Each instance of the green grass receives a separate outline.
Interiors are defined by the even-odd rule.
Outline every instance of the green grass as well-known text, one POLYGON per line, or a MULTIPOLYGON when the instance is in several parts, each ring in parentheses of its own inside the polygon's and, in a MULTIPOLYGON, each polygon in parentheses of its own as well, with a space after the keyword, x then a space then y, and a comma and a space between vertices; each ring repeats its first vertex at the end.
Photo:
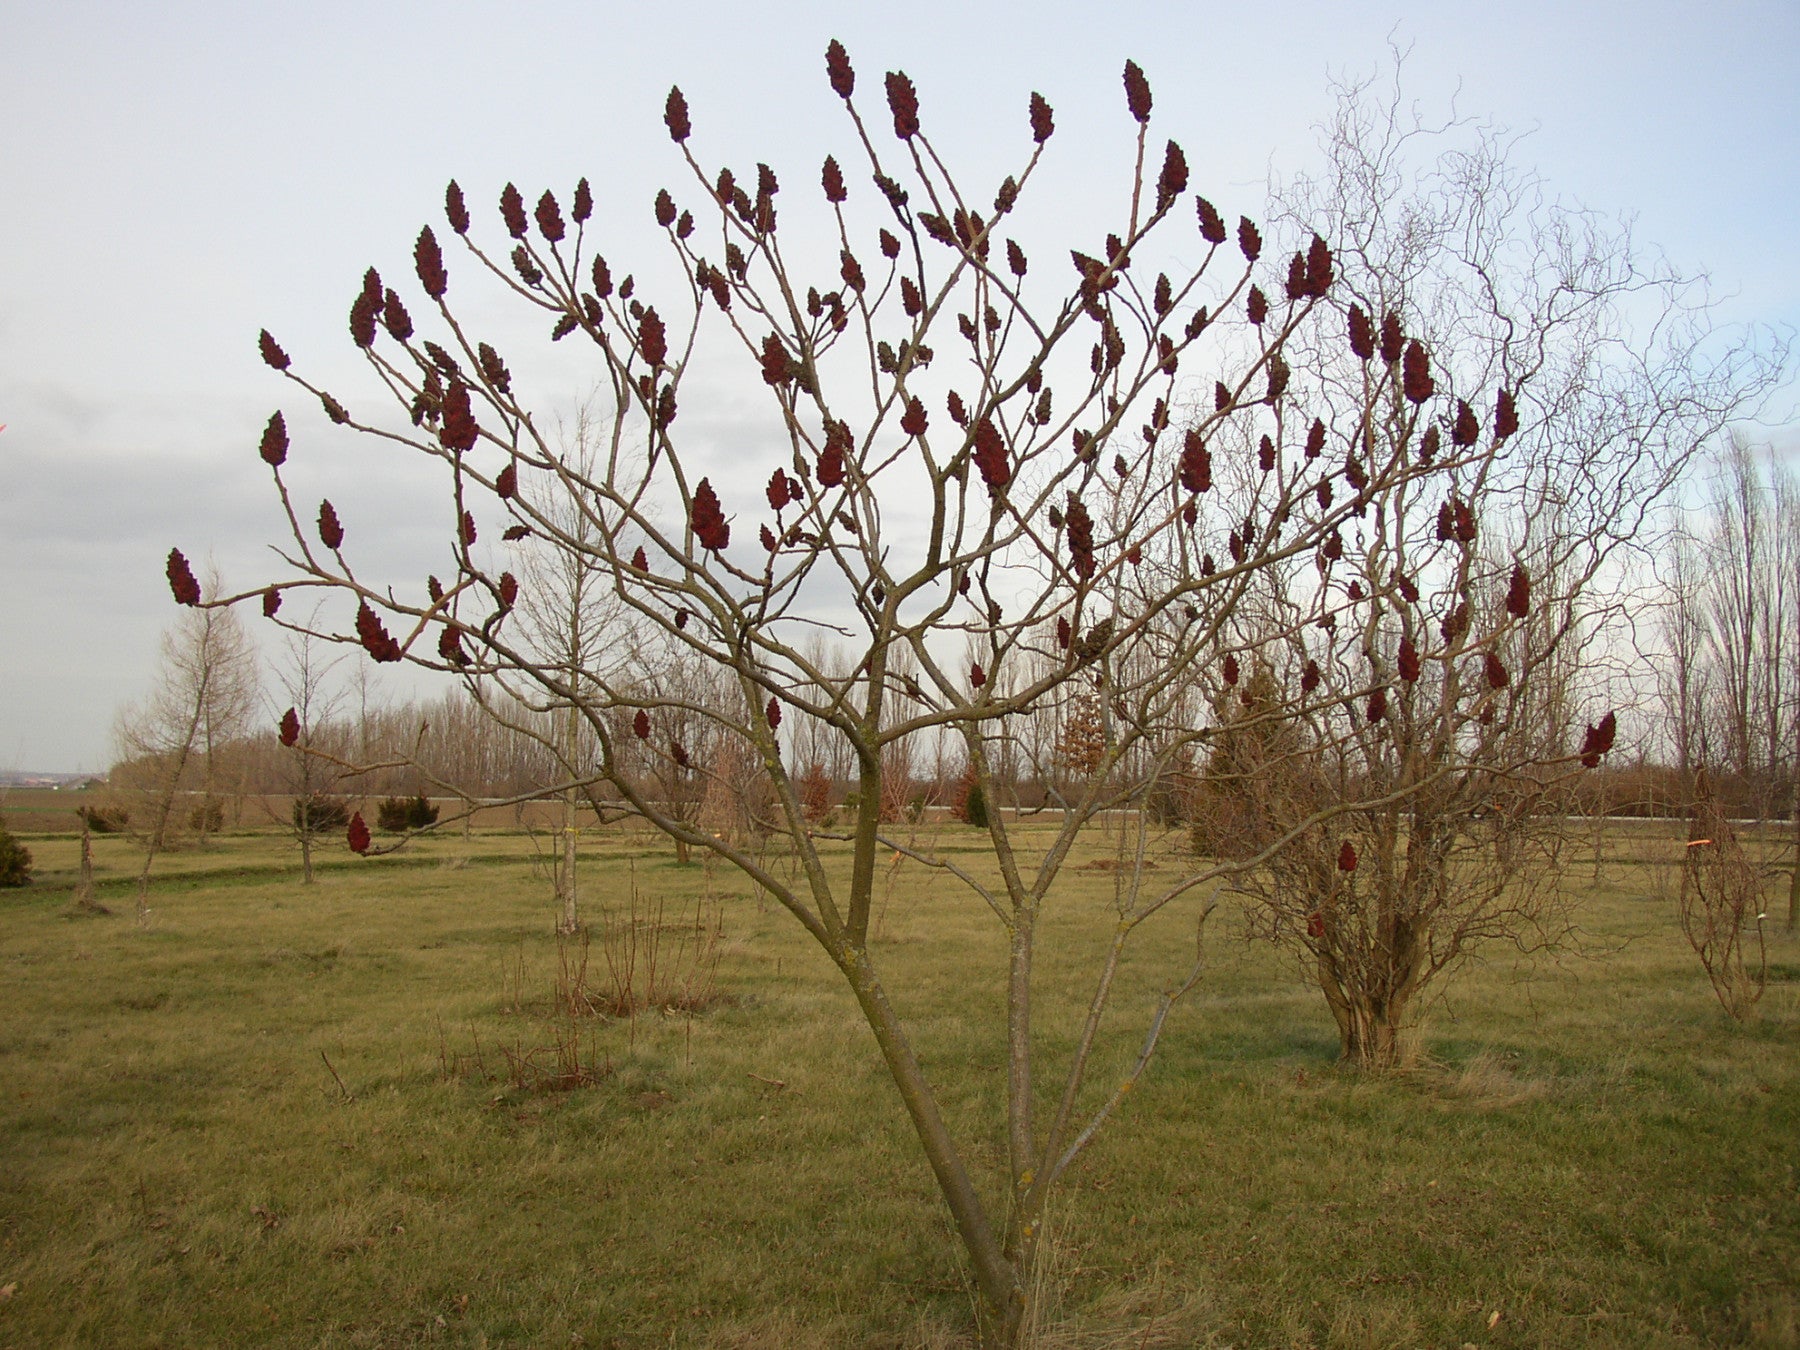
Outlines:
MULTIPOLYGON (((727 872, 674 865, 668 849, 640 835, 584 835, 584 903, 620 905, 631 876, 673 916, 709 891, 723 907, 722 1002, 703 1014, 590 1025, 581 1044, 610 1074, 570 1093, 521 1090, 503 1074, 504 1050, 549 1046, 559 1025, 542 1013, 557 965, 549 888, 522 837, 423 840, 396 857, 356 862, 333 850, 315 888, 299 886, 293 852, 273 836, 241 835, 160 862, 149 932, 131 924, 127 841, 95 841, 108 918, 65 918, 75 841, 31 835, 40 884, 0 896, 0 1290, 0 1346, 945 1346, 965 1343, 970 1311, 956 1249, 934 1187, 848 995, 796 925, 727 872)), ((1461 974, 1430 1012, 1427 1068, 1375 1080, 1338 1069, 1329 1017, 1288 957, 1237 941, 1228 907, 1209 926, 1212 972, 1171 1028, 1152 1072, 1072 1175, 1054 1212, 1049 1284, 1053 1345, 1303 1347, 1800 1345, 1800 943, 1775 941, 1777 973, 1753 1025, 1726 1022, 1644 866, 1617 861, 1598 887, 1580 870, 1583 952, 1528 964, 1497 952, 1461 974)), ((1001 1158, 998 937, 983 907, 906 865, 897 872, 874 947, 955 1125, 992 1186, 1001 1158)), ((1038 984, 1045 1047, 1066 1050, 1106 926, 1107 873, 1078 871, 1048 922, 1038 984)), ((1191 952, 1192 928, 1172 917, 1127 965, 1095 1091, 1131 1056, 1153 988, 1191 952)), ((1633 837, 1623 856, 1654 856, 1653 842, 1633 837)))

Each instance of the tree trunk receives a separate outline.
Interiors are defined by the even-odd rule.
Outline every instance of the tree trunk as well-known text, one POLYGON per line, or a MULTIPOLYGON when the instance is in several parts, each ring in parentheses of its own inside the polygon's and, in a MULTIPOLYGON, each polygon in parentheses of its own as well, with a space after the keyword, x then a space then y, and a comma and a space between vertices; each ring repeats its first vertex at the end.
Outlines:
POLYGON ((577 850, 576 807, 571 794, 564 804, 561 857, 556 879, 559 914, 556 931, 566 937, 575 934, 579 929, 576 874, 577 850))
POLYGON ((1790 878, 1786 924, 1787 932, 1793 933, 1800 928, 1800 774, 1796 774, 1795 788, 1794 829, 1794 842, 1795 856, 1790 878))

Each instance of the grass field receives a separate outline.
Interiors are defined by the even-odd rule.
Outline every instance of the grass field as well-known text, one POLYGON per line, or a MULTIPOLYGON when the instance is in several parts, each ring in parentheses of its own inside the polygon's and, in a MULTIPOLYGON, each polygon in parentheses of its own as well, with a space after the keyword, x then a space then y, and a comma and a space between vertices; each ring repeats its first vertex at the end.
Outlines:
MULTIPOLYGON (((300 886, 294 854, 273 836, 240 835, 161 861, 148 932, 132 925, 127 841, 96 841, 108 917, 66 917, 75 839, 28 833, 40 881, 0 896, 0 1346, 948 1346, 966 1343, 970 1304, 942 1205, 849 996, 795 924, 728 873, 681 866, 649 837, 596 831, 583 839, 586 917, 658 900, 671 945, 717 904, 719 999, 703 1011, 579 1023, 584 1082, 551 1090, 533 1066, 551 1066, 573 1023, 550 1012, 559 959, 549 888, 522 837, 495 832, 420 842, 395 857, 360 862, 334 848, 315 888, 300 886)), ((1800 942, 1772 940, 1773 978, 1755 1023, 1737 1027, 1720 1013, 1645 860, 1669 851, 1633 835, 1595 883, 1579 869, 1582 950, 1528 963, 1498 950, 1460 975, 1428 1014, 1425 1068, 1374 1080, 1338 1069, 1329 1015, 1287 957, 1237 940, 1228 902, 1208 928, 1213 972, 1172 1028, 1150 1076, 1074 1172, 1054 1216, 1047 1346, 1800 1346, 1800 942)), ((983 908, 905 865, 891 875, 875 949, 955 1125, 992 1181, 1001 1157, 998 939, 983 908)), ((1081 869, 1050 922, 1039 977, 1047 1048, 1065 1046, 1088 958, 1106 935, 1107 874, 1081 869)), ((1192 942, 1192 928, 1171 921, 1127 969, 1106 1053, 1116 1066, 1134 1049, 1153 983, 1192 942)))

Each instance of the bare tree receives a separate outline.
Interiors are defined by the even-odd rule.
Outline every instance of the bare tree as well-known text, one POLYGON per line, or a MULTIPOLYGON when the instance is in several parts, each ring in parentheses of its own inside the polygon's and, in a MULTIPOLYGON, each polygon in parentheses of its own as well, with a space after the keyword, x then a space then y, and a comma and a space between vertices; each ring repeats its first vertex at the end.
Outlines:
POLYGON ((1707 773, 1697 773, 1688 838, 1680 871, 1679 912, 1683 933, 1699 958, 1722 1008, 1736 1021, 1747 1020, 1765 990, 1767 974, 1761 868, 1747 856, 1730 821, 1712 793, 1707 773), (1754 954, 1746 961, 1746 934, 1754 944, 1754 954))
POLYGON ((1699 530, 1681 530, 1663 577, 1667 611, 1664 641, 1669 670, 1663 699, 1688 799, 1701 809, 1692 792, 1695 772, 1703 762, 1710 772, 1708 809, 1767 821, 1791 816, 1795 855, 1789 878, 1788 929, 1800 924, 1800 535, 1790 526, 1800 502, 1800 486, 1768 450, 1735 433, 1715 461, 1710 491, 1699 530))
POLYGON ((286 803, 273 809, 277 819, 291 834, 301 854, 303 885, 315 884, 313 853, 320 837, 343 827, 346 812, 334 796, 352 748, 348 731, 338 719, 345 693, 327 683, 340 658, 328 656, 317 638, 302 630, 287 634, 285 663, 276 668, 275 679, 289 706, 278 715, 278 742, 283 748, 277 782, 286 803))
POLYGON ((1342 461, 1322 437, 1318 495, 1351 492, 1357 508, 1306 567, 1270 568, 1263 593, 1236 617, 1247 653, 1212 673, 1215 703, 1256 663, 1209 797, 1236 811, 1210 834, 1249 854, 1284 838, 1267 870, 1245 874, 1253 931, 1294 948, 1326 997, 1346 1059, 1376 1069, 1402 1062, 1423 995, 1483 941, 1535 948, 1562 938, 1569 778, 1612 746, 1617 720, 1583 706, 1582 672, 1603 669, 1609 643, 1623 642, 1632 594, 1626 552, 1649 545, 1652 514, 1692 458, 1766 387, 1776 369, 1746 348, 1711 356, 1707 310, 1692 281, 1637 255, 1623 230, 1546 200, 1540 183, 1508 163, 1508 139, 1485 125, 1425 126, 1366 85, 1345 86, 1326 134, 1327 172, 1292 182, 1278 196, 1278 221, 1339 240, 1340 286, 1333 291, 1357 337, 1347 355, 1339 345, 1289 344, 1294 361, 1331 404, 1367 407, 1370 386, 1397 385, 1396 406, 1413 395, 1394 316, 1409 314, 1444 360, 1430 372, 1436 414, 1411 423, 1389 416, 1364 419, 1342 461), (1425 492, 1411 481, 1375 481, 1371 468, 1411 454, 1462 458, 1425 492), (1365 803, 1308 829, 1332 800, 1365 803), (1298 621, 1322 599, 1329 612, 1309 627, 1298 621))
MULTIPOLYGON (((134 802, 134 826, 145 853, 136 888, 136 918, 141 927, 149 922, 148 892, 154 861, 181 829, 176 807, 187 784, 196 753, 200 758, 202 792, 200 829, 209 828, 214 752, 246 724, 257 681, 254 651, 235 612, 212 602, 201 604, 201 590, 184 560, 172 553, 169 566, 171 581, 192 597, 196 605, 161 636, 161 662, 153 689, 145 703, 122 708, 114 722, 115 755, 119 763, 112 776, 114 786, 134 802)), ((207 595, 216 597, 216 586, 209 577, 207 595)))
MULTIPOLYGON (((857 188, 834 157, 819 172, 837 258, 821 275, 811 248, 784 249, 772 167, 745 177, 701 163, 682 94, 670 91, 664 120, 692 177, 687 211, 666 191, 654 203, 678 275, 663 283, 616 274, 589 239, 594 194, 579 182, 568 215, 551 191, 530 207, 511 184, 500 195, 504 253, 483 246, 454 183, 445 210, 477 273, 590 347, 602 380, 599 463, 583 472, 536 425, 499 353, 449 306, 450 273, 434 230, 422 231, 413 258, 434 337, 372 269, 351 308, 351 333, 401 413, 352 406, 304 377, 266 332, 263 357, 343 424, 441 466, 458 536, 474 511, 597 570, 641 633, 633 668, 613 674, 547 660, 516 623, 524 581, 455 546, 448 584, 374 586, 351 570, 338 511, 294 506, 285 424, 273 419, 263 442, 293 529, 286 589, 328 587, 356 602, 355 632, 320 635, 578 711, 599 751, 595 771, 625 809, 689 848, 738 869, 809 932, 846 981, 906 1110, 973 1267, 983 1343, 1012 1347, 1023 1333, 1047 1197, 1146 1070, 1172 1010, 1202 976, 1199 954, 1179 960, 1132 1031, 1128 1069, 1109 1084, 1089 1083, 1123 953, 1148 920, 1176 905, 1200 924, 1215 886, 1364 800, 1359 782, 1251 857, 1153 878, 1148 801, 1207 744, 1190 673, 1254 654, 1235 617, 1279 572, 1320 555, 1380 501, 1443 498, 1498 457, 1502 434, 1422 449, 1436 416, 1432 350, 1392 319, 1392 359, 1343 385, 1310 372, 1287 354, 1344 345, 1334 254, 1323 236, 1267 260, 1260 229, 1189 193, 1185 155, 1150 140, 1151 91, 1137 65, 1125 66, 1130 171, 1111 234, 1073 250, 1074 272, 1032 266, 1020 239, 1060 221, 1033 222, 1024 206, 1056 126, 1052 109, 1033 94, 1018 167, 979 195, 954 177, 923 128, 913 82, 897 71, 884 81, 893 142, 857 103, 849 57, 833 42, 825 64, 873 189, 857 188), (995 1202, 945 1116, 869 937, 879 858, 896 850, 978 896, 1004 936, 1004 1168, 995 1202), (1040 917, 1085 829, 1119 812, 1118 880, 1073 1048, 1044 1043, 1033 1016, 1040 917), (973 781, 989 795, 990 876, 882 821, 895 748, 922 736, 959 741, 973 781), (688 372, 737 352, 766 392, 761 426, 734 429, 758 454, 754 508, 744 473, 712 479, 677 415, 688 372), (1079 687, 1100 697, 1105 750, 1054 809, 1021 819, 1022 722, 1079 687), (788 877, 766 866, 760 844, 701 827, 682 779, 747 761, 761 767, 756 830, 785 836, 798 864, 788 877), (837 831, 811 821, 783 736, 793 719, 827 728, 849 760, 857 807, 837 831), (1149 275, 1156 244, 1184 216, 1195 270, 1149 275), (1353 487, 1334 497, 1315 491, 1320 437, 1353 487), (589 530, 578 534, 521 482, 555 488, 589 530), (1211 511, 1215 457, 1250 486, 1211 511), (846 659, 826 666, 811 653, 823 629, 846 659), (1178 427, 1178 399, 1195 387, 1200 406, 1178 427), (1367 428, 1382 428, 1379 456, 1363 449, 1367 428)), ((1279 655, 1310 622, 1362 623, 1371 597, 1289 587, 1290 623, 1257 641, 1279 655)), ((1491 402, 1514 372, 1498 367, 1458 386, 1491 402)), ((1352 350, 1370 338, 1350 317, 1352 350)), ((177 599, 200 599, 177 575, 177 599)))

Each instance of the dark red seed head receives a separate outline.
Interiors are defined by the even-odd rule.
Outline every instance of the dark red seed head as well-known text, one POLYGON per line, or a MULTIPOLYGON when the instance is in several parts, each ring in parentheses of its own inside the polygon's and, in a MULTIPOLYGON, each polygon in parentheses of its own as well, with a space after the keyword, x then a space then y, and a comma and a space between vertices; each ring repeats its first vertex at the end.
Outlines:
POLYGON ((841 169, 834 157, 828 155, 824 162, 821 175, 821 181, 824 193, 828 201, 835 204, 844 202, 847 198, 847 190, 841 169))
POLYGON ((281 717, 278 730, 278 739, 282 746, 292 748, 297 744, 301 731, 296 709, 291 706, 281 717))
POLYGON ((1313 297, 1324 297, 1335 278, 1332 255, 1329 247, 1320 235, 1315 234, 1308 249, 1306 263, 1306 292, 1313 297))
POLYGON ((369 830, 359 810, 351 816, 347 829, 347 844, 351 851, 359 855, 366 855, 371 848, 372 838, 369 830))
POLYGON ((1415 339, 1406 346, 1404 357, 1402 384, 1405 397, 1414 404, 1422 404, 1435 394, 1435 383, 1430 372, 1429 357, 1422 343, 1415 339))
POLYGON ((1238 240, 1240 248, 1246 260, 1251 263, 1256 262, 1260 255, 1262 244, 1261 237, 1254 223, 1247 217, 1240 217, 1238 229, 1238 240))
POLYGON ((768 700, 765 710, 765 718, 771 730, 779 728, 782 718, 782 714, 779 702, 774 696, 768 700))
POLYGON ((690 509, 690 525, 702 546, 715 552, 722 552, 729 544, 730 528, 724 517, 718 497, 709 480, 704 477, 697 486, 690 509))
POLYGON ((511 238, 524 239, 528 230, 528 224, 522 197, 515 185, 509 182, 504 188, 500 199, 499 208, 505 225, 511 238))
POLYGON ((1054 131, 1054 123, 1053 110, 1040 93, 1032 92, 1029 102, 1029 120, 1034 142, 1041 145, 1048 140, 1054 131))
POLYGON ((1494 423, 1494 433, 1497 440, 1503 440, 1518 432, 1519 421, 1514 397, 1510 389, 1502 388, 1497 395, 1494 423))
POLYGON ((423 227, 415 245, 415 271, 422 287, 432 299, 441 299, 447 289, 447 273, 440 248, 430 227, 423 227))
POLYGON ((200 603, 201 589, 186 558, 179 549, 171 549, 166 561, 166 575, 174 598, 179 605, 196 606, 200 603))
POLYGON ((1250 323, 1260 327, 1266 320, 1268 313, 1268 302, 1266 296, 1259 287, 1251 286, 1246 304, 1246 315, 1250 323))
POLYGON ((260 451, 261 458, 273 468, 278 468, 285 462, 289 446, 288 435, 283 414, 278 410, 269 419, 261 440, 260 451))
POLYGON ((1375 340, 1372 322, 1360 305, 1352 304, 1348 316, 1349 344, 1354 355, 1365 362, 1373 358, 1375 348, 1375 340))
POLYGON ((287 355, 266 329, 259 332, 259 350, 262 358, 269 367, 278 371, 286 371, 292 363, 287 355))
POLYGON ((276 586, 271 586, 263 592, 261 605, 264 618, 274 618, 282 605, 282 592, 276 586))
POLYGON ((1196 204, 1199 227, 1204 240, 1213 245, 1224 243, 1227 237, 1227 230, 1222 218, 1212 204, 1205 197, 1197 197, 1196 204))
POLYGON ((471 221, 462 190, 455 180, 451 180, 446 188, 445 205, 447 221, 456 234, 465 235, 470 227, 471 221))
POLYGON ((321 502, 317 520, 319 536, 325 547, 335 551, 341 547, 344 536, 343 528, 333 506, 327 499, 321 502))
POLYGON ((1128 110, 1135 120, 1142 124, 1149 120, 1152 106, 1152 95, 1143 71, 1133 60, 1125 63, 1123 78, 1127 99, 1128 110))
POLYGON ((688 107, 685 98, 679 88, 672 86, 666 100, 664 119, 673 141, 677 143, 684 143, 692 133, 688 107))
POLYGON ((1480 430, 1479 423, 1471 407, 1466 401, 1458 400, 1457 412, 1452 428, 1452 444, 1459 447, 1473 446, 1479 438, 1480 430))
POLYGON ((970 669, 970 681, 972 688, 978 689, 984 686, 986 682, 986 675, 980 662, 973 662, 970 669))
POLYGON ((885 79, 886 94, 893 119, 895 133, 901 140, 907 140, 918 134, 920 128, 918 98, 913 84, 903 72, 888 72, 885 79))
POLYGON ((847 100, 852 97, 855 84, 855 75, 845 48, 840 41, 833 39, 828 45, 826 56, 827 71, 831 87, 840 98, 847 100))
POLYGON ((1513 618, 1522 619, 1527 617, 1530 610, 1531 588, 1529 578, 1521 564, 1515 563, 1511 576, 1506 601, 1506 610, 1513 618))
POLYGON ((1405 338, 1398 316, 1390 311, 1384 317, 1380 331, 1380 354, 1384 362, 1391 365, 1400 360, 1404 349, 1405 338))
POLYGON ((1345 840, 1340 849, 1337 864, 1339 870, 1347 873, 1356 871, 1358 863, 1357 853, 1351 841, 1345 840))
POLYGON ((548 242, 553 244, 561 241, 566 236, 566 227, 558 204, 553 194, 547 190, 542 193, 535 210, 535 218, 541 235, 548 242))
POLYGON ((574 220, 579 224, 585 223, 591 216, 593 208, 593 200, 590 186, 586 176, 578 180, 573 196, 571 213, 574 220))

